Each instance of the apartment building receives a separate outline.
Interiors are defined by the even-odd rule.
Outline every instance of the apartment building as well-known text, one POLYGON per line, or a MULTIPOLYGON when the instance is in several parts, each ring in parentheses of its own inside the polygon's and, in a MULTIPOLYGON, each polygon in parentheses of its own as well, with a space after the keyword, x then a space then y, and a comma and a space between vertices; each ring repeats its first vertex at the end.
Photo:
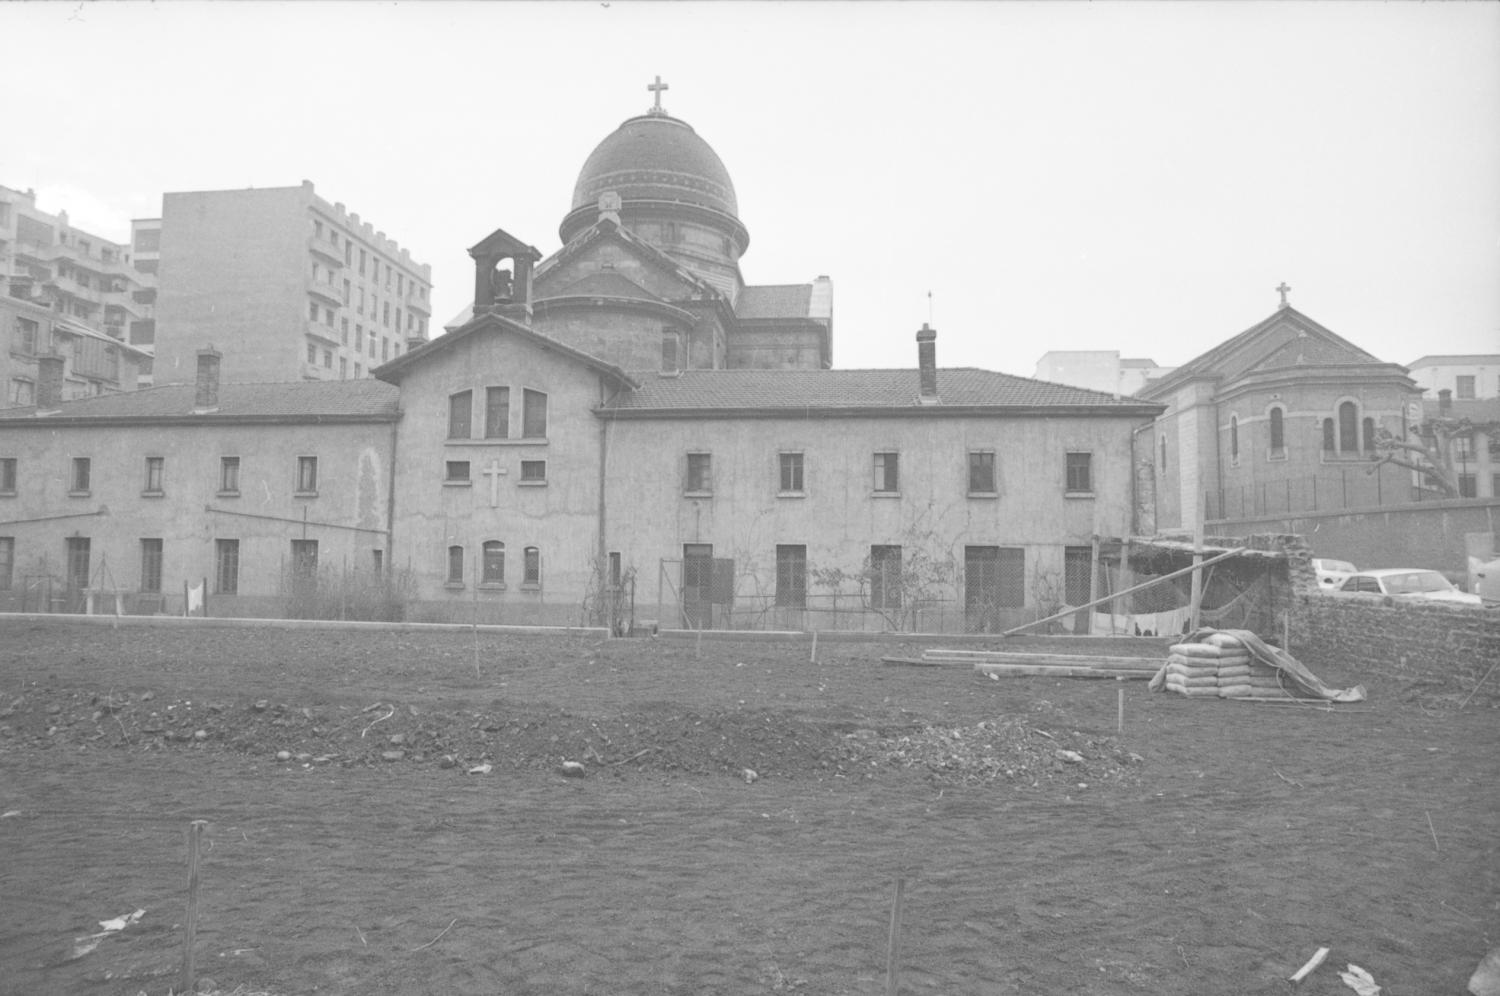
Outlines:
POLYGON ((152 319, 154 279, 134 269, 130 248, 72 226, 65 211, 53 214, 37 208, 35 191, 0 187, 0 389, 0 407, 33 405, 37 394, 40 357, 54 353, 64 358, 61 399, 68 400, 136 389, 142 367, 149 368, 150 351, 133 344, 132 331, 152 319))
POLYGON ((397 243, 339 203, 331 203, 318 196, 311 181, 295 187, 166 193, 161 218, 134 221, 134 242, 144 265, 155 268, 158 288, 154 337, 156 385, 193 381, 197 351, 211 346, 223 353, 222 377, 229 383, 356 379, 427 339, 431 308, 431 271, 397 243))

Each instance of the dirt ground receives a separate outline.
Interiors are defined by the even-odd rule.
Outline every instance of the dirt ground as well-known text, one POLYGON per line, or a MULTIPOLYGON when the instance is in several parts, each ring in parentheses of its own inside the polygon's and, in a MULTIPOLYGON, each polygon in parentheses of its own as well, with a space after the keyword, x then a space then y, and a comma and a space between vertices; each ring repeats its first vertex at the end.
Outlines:
MULTIPOLYGON (((1288 976, 1322 945, 1333 952, 1298 992, 1350 994, 1337 975, 1350 961, 1367 969, 1390 996, 1459 992, 1500 930, 1500 688, 1446 688, 1359 672, 1347 661, 1303 661, 1331 685, 1366 684, 1369 702, 1330 709, 1150 695, 1142 681, 983 677, 965 668, 884 666, 881 655, 916 656, 927 644, 822 643, 815 664, 803 644, 340 630, 157 628, 0 620, 0 994, 166 994, 179 979, 189 820, 205 819, 196 960, 207 988, 276 993, 882 994, 894 881, 906 877, 900 975, 903 994, 1288 993, 1288 976), (139 921, 101 938, 99 922, 138 911, 139 921), (584 777, 563 777, 563 760, 582 764, 584 777), (1116 732, 1118 689, 1124 688, 1124 730, 1116 732)), ((1099 653, 1161 656, 1156 641, 1097 641, 1099 653)), ((1038 637, 1004 647, 1060 648, 1038 637)))

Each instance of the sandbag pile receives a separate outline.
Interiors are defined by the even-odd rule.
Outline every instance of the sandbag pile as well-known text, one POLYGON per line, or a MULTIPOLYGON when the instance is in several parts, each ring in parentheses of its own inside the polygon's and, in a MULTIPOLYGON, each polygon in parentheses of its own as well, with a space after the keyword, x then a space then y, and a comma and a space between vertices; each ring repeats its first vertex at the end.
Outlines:
POLYGON ((1193 697, 1246 698, 1296 698, 1278 669, 1259 661, 1240 638, 1226 631, 1200 636, 1201 642, 1187 642, 1170 646, 1167 666, 1163 670, 1165 690, 1193 697))

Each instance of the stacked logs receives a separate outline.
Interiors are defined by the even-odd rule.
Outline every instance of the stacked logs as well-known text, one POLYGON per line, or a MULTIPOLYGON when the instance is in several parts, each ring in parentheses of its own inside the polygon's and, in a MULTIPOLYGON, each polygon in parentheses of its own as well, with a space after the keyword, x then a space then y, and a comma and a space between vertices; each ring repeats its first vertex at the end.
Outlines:
POLYGON ((1295 698, 1277 669, 1254 658, 1248 648, 1235 636, 1223 632, 1210 634, 1202 642, 1186 643, 1170 646, 1164 686, 1167 690, 1194 697, 1245 698, 1295 698))

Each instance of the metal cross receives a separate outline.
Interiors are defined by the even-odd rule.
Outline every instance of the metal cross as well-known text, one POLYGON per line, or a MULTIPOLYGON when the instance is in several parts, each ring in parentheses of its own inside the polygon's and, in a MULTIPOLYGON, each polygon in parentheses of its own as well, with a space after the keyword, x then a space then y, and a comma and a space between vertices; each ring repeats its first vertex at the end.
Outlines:
POLYGON ((502 468, 497 459, 493 459, 488 467, 481 472, 490 479, 490 508, 498 507, 499 501, 499 490, 500 478, 508 473, 506 469, 502 468))
POLYGON ((1281 296, 1280 307, 1284 308, 1288 307, 1287 294, 1292 289, 1283 280, 1280 285, 1274 290, 1277 290, 1281 296))
POLYGON ((655 103, 653 110, 657 113, 662 113, 661 100, 662 91, 669 89, 669 85, 662 82, 660 76, 656 75, 654 84, 648 84, 647 90, 654 93, 655 103))

